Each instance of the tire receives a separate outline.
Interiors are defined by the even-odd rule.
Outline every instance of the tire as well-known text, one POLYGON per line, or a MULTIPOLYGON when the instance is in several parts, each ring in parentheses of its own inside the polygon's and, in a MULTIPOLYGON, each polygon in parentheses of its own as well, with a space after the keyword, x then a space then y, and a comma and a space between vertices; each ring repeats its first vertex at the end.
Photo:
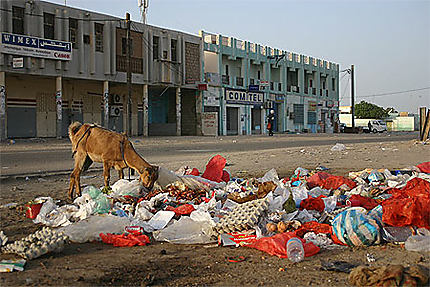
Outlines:
POLYGON ((371 131, 376 134, 378 132, 376 131, 378 130, 374 129, 371 131))

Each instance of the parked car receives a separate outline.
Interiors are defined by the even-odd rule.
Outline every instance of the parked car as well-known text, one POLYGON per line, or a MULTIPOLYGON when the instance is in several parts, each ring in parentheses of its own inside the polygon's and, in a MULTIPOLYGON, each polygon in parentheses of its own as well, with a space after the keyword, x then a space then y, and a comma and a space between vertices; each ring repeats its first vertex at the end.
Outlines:
POLYGON ((371 120, 370 122, 370 126, 369 126, 367 127, 369 132, 377 133, 378 132, 383 133, 381 132, 387 131, 387 126, 385 122, 381 120, 371 120), (369 128, 370 127, 370 130, 369 128))
POLYGON ((340 128, 340 132, 343 133, 345 132, 346 124, 344 123, 340 123, 339 128, 340 128))

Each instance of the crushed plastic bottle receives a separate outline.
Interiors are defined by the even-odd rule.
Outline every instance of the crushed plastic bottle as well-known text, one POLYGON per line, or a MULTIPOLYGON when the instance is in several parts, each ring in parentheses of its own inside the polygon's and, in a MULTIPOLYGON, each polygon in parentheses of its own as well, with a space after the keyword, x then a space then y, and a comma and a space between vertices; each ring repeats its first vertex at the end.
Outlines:
POLYGON ((300 262, 304 260, 304 250, 302 242, 296 237, 289 239, 287 243, 287 253, 288 259, 295 263, 296 263, 300 262))

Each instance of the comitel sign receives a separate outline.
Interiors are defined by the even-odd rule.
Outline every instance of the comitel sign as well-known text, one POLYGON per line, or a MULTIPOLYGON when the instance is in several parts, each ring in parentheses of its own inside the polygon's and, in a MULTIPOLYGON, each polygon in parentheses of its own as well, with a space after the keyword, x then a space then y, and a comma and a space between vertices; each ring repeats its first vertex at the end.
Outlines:
POLYGON ((257 104, 262 105, 264 102, 264 93, 258 92, 252 92, 240 90, 225 89, 225 98, 227 103, 244 104, 254 105, 257 104))
POLYGON ((59 60, 71 60, 72 54, 72 46, 71 42, 67 42, 34 37, 1 32, 0 50, 2 53, 9 54, 42 58, 47 58, 59 60))

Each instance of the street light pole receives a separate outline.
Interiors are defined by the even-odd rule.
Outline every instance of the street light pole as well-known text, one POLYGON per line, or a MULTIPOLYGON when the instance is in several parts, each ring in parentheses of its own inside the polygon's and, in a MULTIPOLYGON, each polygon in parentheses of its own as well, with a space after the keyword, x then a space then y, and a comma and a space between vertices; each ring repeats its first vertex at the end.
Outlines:
POLYGON ((351 105, 352 123, 352 128, 354 132, 355 127, 355 123, 354 114, 355 116, 354 107, 354 98, 355 94, 354 83, 354 65, 351 65, 351 105))

